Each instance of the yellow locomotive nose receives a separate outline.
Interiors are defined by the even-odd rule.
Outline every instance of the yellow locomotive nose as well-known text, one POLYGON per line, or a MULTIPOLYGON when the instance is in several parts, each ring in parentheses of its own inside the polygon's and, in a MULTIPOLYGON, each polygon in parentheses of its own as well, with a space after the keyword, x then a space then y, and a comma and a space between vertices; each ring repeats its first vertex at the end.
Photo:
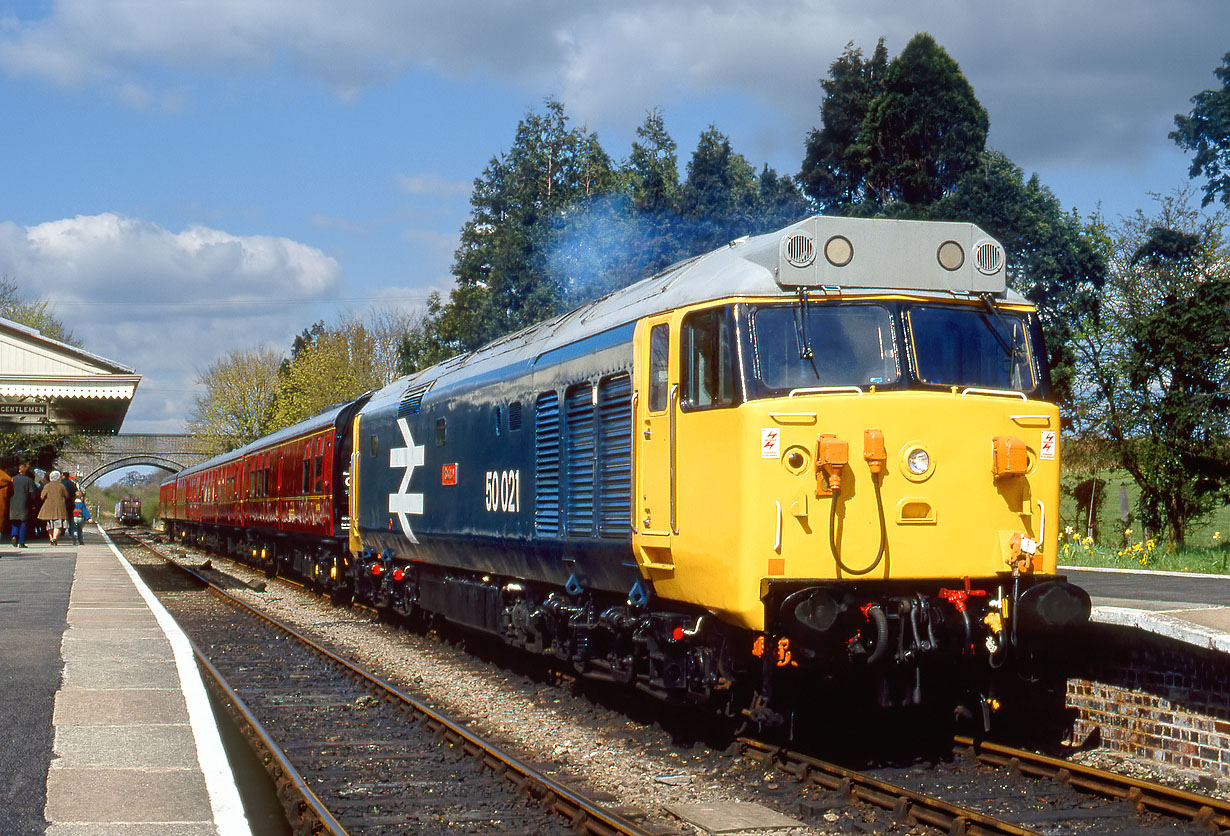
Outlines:
MULTIPOLYGON (((1046 548, 1045 513, 1056 508, 1058 463, 1054 442, 1059 415, 1049 404, 1030 404, 1031 415, 1020 415, 1020 401, 994 395, 963 396, 950 392, 884 391, 857 395, 834 393, 790 401, 795 410, 805 403, 816 412, 796 412, 781 427, 783 454, 780 467, 765 469, 763 487, 795 522, 783 520, 781 534, 771 538, 783 559, 782 576, 821 578, 852 575, 884 552, 874 578, 929 578, 993 577, 1008 570, 1054 571, 1053 547, 1046 548), (814 450, 812 502, 799 502, 800 448, 814 450), (863 462, 851 461, 849 448, 862 435, 863 462), (959 405, 961 420, 952 419, 959 405)), ((764 418, 771 422, 782 414, 769 407, 764 418)))

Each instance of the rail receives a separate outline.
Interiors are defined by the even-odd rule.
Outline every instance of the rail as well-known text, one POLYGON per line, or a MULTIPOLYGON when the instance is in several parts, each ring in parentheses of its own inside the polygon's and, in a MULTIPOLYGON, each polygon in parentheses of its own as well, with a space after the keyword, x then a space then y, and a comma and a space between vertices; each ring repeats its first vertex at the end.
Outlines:
MULTIPOLYGON (((648 831, 546 775, 494 744, 479 737, 451 719, 383 679, 325 648, 291 626, 229 594, 207 577, 157 551, 146 543, 134 542, 206 585, 212 593, 239 609, 245 611, 279 629, 318 655, 343 668, 353 677, 361 681, 379 697, 399 704, 450 744, 457 746, 540 804, 569 821, 576 832, 598 836, 650 836, 648 831)), ((315 797, 300 779, 296 782, 292 776, 288 782, 309 794, 302 796, 304 805, 310 808, 315 797)), ((227 698, 241 706, 238 696, 231 690, 227 698)), ((266 733, 270 751, 280 751, 266 733)), ((337 836, 344 836, 345 830, 325 830, 337 836)), ((298 775, 283 756, 289 774, 298 775)))

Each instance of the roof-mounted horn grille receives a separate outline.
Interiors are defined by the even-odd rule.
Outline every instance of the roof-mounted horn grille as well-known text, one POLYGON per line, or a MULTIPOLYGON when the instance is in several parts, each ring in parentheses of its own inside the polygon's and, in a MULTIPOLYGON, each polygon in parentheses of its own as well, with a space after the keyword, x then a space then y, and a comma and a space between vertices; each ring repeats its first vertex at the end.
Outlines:
POLYGON ((975 264, 979 272, 985 275, 993 275, 997 273, 1003 268, 1005 259, 1003 249, 999 244, 989 241, 983 241, 976 245, 975 252, 975 264))

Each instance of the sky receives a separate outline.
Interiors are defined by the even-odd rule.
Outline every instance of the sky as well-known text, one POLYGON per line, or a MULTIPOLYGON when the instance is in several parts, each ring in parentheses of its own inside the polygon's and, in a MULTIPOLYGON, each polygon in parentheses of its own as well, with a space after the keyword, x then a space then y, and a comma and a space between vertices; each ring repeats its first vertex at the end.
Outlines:
POLYGON ((0 143, 4 172, 0 195, 0 274, 16 282, 27 299, 43 299, 86 349, 142 374, 123 432, 181 432, 192 411, 199 373, 232 350, 267 346, 287 354, 294 336, 313 323, 383 309, 420 309, 428 293, 452 288, 450 269, 473 183, 492 158, 510 149, 518 120, 554 96, 575 124, 596 132, 609 155, 624 160, 647 113, 657 107, 678 147, 681 173, 702 131, 715 125, 752 164, 797 174, 808 131, 819 124, 820 81, 849 42, 870 53, 881 36, 894 57, 916 32, 928 31, 958 63, 990 117, 989 143, 1051 189, 1064 207, 1116 221, 1187 184, 1190 158, 1166 136, 1196 93, 1219 85, 1213 71, 1230 48, 1230 4, 1223 0, 1034 0, 1024 3, 948 0, 708 0, 631 0, 603 4, 561 0, 424 2, 413 0, 0 0, 0 143))

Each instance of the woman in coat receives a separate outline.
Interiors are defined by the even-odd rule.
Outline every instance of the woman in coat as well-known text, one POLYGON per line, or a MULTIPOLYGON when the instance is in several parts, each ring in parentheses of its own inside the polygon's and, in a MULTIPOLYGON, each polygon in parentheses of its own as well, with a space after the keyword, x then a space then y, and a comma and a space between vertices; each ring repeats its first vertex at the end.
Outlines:
POLYGON ((6 470, 0 469, 0 522, 4 527, 4 531, 6 535, 9 529, 9 512, 10 502, 14 492, 13 483, 13 479, 6 470))
POLYGON ((48 482, 44 485, 40 494, 42 503, 38 511, 38 517, 46 522, 46 527, 51 545, 57 545, 60 534, 67 526, 67 517, 70 512, 67 507, 68 495, 66 487, 61 483, 59 471, 52 471, 48 476, 48 482))

